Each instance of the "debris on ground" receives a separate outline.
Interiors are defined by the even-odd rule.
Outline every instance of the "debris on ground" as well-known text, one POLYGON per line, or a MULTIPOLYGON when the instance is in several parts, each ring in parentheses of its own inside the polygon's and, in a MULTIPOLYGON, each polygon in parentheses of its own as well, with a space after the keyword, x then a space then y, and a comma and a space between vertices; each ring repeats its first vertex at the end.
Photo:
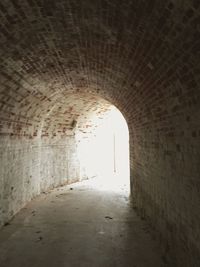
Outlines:
POLYGON ((4 225, 5 226, 9 226, 11 224, 9 222, 5 222, 4 225))
POLYGON ((36 215, 36 211, 34 211, 36 210, 32 211, 32 215, 35 216, 36 215))
POLYGON ((43 240, 43 237, 41 236, 35 241, 38 242, 43 240))
POLYGON ((106 219, 113 219, 113 218, 109 216, 105 216, 106 219))

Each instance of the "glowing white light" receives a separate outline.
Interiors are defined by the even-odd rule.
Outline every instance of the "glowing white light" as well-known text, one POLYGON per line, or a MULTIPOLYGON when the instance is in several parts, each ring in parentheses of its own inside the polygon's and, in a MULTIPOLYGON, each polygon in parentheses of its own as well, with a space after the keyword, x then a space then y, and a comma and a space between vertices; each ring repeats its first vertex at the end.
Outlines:
POLYGON ((84 134, 79 134, 78 137, 79 141, 78 146, 78 153, 81 165, 81 169, 83 178, 89 178, 96 177, 96 185, 101 188, 113 190, 119 189, 123 187, 124 189, 129 190, 129 144, 129 134, 127 124, 123 116, 119 110, 112 106, 111 110, 105 114, 103 121, 98 118, 93 118, 92 124, 97 126, 93 131, 92 135, 88 138, 84 138, 84 134))

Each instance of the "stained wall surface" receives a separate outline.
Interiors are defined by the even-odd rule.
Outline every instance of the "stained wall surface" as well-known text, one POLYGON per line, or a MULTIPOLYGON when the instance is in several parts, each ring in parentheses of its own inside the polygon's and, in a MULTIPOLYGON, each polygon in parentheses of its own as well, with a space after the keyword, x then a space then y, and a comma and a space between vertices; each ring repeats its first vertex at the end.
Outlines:
POLYGON ((55 187, 70 183, 75 182, 80 180, 80 163, 76 151, 77 145, 74 136, 69 136, 60 140, 54 140, 54 142, 49 142, 49 140, 40 140, 38 139, 32 140, 22 137, 20 139, 15 137, 10 138, 6 137, 1 138, 0 151, 0 159, 1 163, 0 174, 0 226, 6 223, 29 201, 40 194, 45 192, 55 187))
POLYGON ((40 0, 3 0, 0 4, 0 118, 1 150, 1 213, 5 208, 12 215, 12 204, 14 212, 33 196, 46 189, 55 181, 56 186, 62 179, 62 174, 68 171, 55 161, 56 168, 61 175, 56 178, 49 162, 45 165, 40 163, 46 158, 51 159, 56 149, 61 158, 66 156, 59 153, 57 148, 53 149, 54 140, 64 140, 68 143, 68 134, 73 131, 74 121, 78 122, 76 128, 84 131, 90 128, 89 115, 92 111, 99 114, 106 111, 110 103, 120 109, 128 123, 130 135, 131 190, 135 205, 142 216, 145 216, 156 230, 166 251, 171 253, 179 266, 199 266, 200 244, 200 193, 200 87, 200 2, 196 0, 178 0, 154 1, 134 0, 129 1, 109 0, 84 1, 72 0, 44 1, 40 0), (23 191, 24 196, 19 198, 12 187, 16 181, 19 193, 23 191), (42 145, 48 142, 48 148, 42 145), (8 199, 13 200, 8 204, 8 199), (23 189, 26 184, 27 190, 23 189))

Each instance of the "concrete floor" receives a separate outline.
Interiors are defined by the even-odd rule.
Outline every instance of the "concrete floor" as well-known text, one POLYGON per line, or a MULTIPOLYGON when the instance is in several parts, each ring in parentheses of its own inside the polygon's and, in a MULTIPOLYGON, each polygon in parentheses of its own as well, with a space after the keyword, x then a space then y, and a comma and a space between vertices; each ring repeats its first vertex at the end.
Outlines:
POLYGON ((39 197, 30 203, 6 226, 1 229, 0 234, 0 266, 3 267, 104 267, 157 267, 164 266, 158 246, 151 238, 148 227, 145 222, 140 220, 133 210, 125 191, 118 192, 114 191, 109 191, 102 187, 97 188, 94 182, 85 182, 63 187, 53 190, 47 194, 43 194, 39 197))

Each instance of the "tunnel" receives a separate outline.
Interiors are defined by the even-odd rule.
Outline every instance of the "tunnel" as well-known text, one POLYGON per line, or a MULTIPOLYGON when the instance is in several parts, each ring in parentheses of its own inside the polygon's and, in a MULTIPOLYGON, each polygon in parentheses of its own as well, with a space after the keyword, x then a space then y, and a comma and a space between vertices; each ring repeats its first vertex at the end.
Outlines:
POLYGON ((0 233, 13 217, 33 199, 53 188, 81 181, 84 175, 80 171, 81 162, 77 156, 77 145, 76 133, 80 132, 83 137, 89 137, 96 125, 92 123, 91 114, 100 120, 109 110, 111 106, 116 107, 125 118, 129 131, 130 163, 130 197, 137 214, 149 224, 153 235, 158 242, 167 259, 173 262, 170 266, 200 266, 200 123, 200 2, 196 0, 154 0, 150 1, 138 0, 48 0, 2 0, 0 4, 0 187, 0 233))

